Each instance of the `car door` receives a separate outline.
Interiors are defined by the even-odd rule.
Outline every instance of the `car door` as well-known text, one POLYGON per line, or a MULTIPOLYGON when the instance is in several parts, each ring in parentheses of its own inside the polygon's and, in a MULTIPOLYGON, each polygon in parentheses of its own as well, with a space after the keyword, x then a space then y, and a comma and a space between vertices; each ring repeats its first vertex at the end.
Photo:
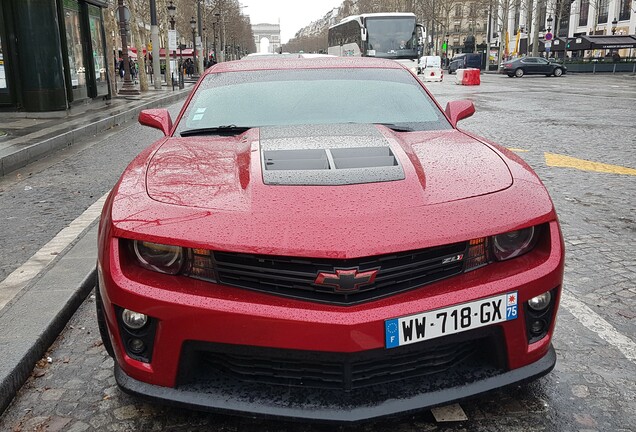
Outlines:
POLYGON ((537 58, 530 57, 526 57, 521 59, 521 62, 523 65, 524 72, 527 74, 535 74, 539 73, 538 68, 537 58))
POLYGON ((545 74, 551 74, 553 66, 552 65, 548 60, 542 58, 538 58, 537 61, 537 67, 538 73, 545 74))

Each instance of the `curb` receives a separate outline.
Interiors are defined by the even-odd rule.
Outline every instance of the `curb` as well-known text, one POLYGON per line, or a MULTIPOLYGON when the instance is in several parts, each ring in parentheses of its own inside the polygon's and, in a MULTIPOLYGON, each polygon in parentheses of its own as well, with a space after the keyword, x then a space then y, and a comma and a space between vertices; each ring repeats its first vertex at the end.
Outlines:
POLYGON ((55 341, 77 309, 84 301, 96 284, 96 248, 98 223, 95 222, 82 233, 77 241, 66 249, 58 260, 54 261, 5 307, 0 315, 0 392, 0 415, 8 407, 17 393, 32 373, 34 366, 55 341))
POLYGON ((170 104, 186 97, 191 89, 185 89, 130 108, 126 107, 116 110, 109 116, 86 125, 79 126, 74 129, 36 143, 25 146, 14 145, 15 150, 8 149, 7 154, 0 157, 0 176, 4 176, 37 160, 51 153, 72 145, 81 138, 90 135, 94 135, 118 125, 124 124, 132 120, 136 120, 140 111, 170 104))

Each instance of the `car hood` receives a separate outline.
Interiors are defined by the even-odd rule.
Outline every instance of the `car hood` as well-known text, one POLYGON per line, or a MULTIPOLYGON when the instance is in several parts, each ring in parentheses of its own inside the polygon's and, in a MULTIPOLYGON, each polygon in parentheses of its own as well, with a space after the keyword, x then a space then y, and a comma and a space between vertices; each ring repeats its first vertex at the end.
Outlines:
POLYGON ((331 125, 327 126, 275 127, 255 129, 239 137, 197 137, 168 139, 153 156, 148 165, 146 182, 148 194, 153 200, 181 206, 230 211, 270 212, 275 210, 271 204, 275 202, 277 211, 286 212, 290 210, 308 211, 327 197, 334 199, 330 209, 348 214, 352 212, 375 212, 389 208, 414 207, 464 199, 500 191, 512 185, 512 178, 504 161, 491 147, 456 130, 409 133, 397 133, 383 126, 367 125, 331 125))
MULTIPOLYGON (((512 153, 457 130, 399 133, 382 126, 351 127, 330 125, 325 127, 255 128, 237 137, 168 137, 144 151, 129 166, 111 196, 106 217, 112 221, 113 235, 184 246, 249 253, 348 259, 447 244, 515 229, 529 223, 538 224, 555 218, 553 206, 546 190, 531 169, 512 153), (344 155, 353 154, 353 158, 342 166, 366 166, 362 168, 345 168, 343 172, 321 170, 314 176, 283 169, 283 174, 268 180, 265 152, 276 152, 284 148, 306 150, 345 149, 333 159, 337 165, 344 155), (376 148, 371 153, 390 149, 396 164, 388 163, 384 156, 365 158, 351 148, 376 148)), ((307 161, 288 164, 287 168, 305 167, 307 161)), ((277 164, 282 154, 273 153, 268 155, 277 164)))

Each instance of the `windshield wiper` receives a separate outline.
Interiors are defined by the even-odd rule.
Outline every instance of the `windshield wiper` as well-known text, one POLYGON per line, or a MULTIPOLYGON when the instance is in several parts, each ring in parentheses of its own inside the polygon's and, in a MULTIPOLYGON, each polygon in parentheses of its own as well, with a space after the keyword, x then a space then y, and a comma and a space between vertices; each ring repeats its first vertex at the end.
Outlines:
POLYGON ((400 126, 395 124, 387 123, 375 123, 373 124, 377 124, 385 126, 393 130, 393 131, 402 132, 410 132, 414 131, 414 129, 406 126, 400 126))
POLYGON ((250 129, 252 127, 231 125, 227 125, 227 126, 209 127, 204 128, 188 129, 181 132, 180 134, 182 137, 198 135, 217 135, 232 136, 239 135, 250 129))

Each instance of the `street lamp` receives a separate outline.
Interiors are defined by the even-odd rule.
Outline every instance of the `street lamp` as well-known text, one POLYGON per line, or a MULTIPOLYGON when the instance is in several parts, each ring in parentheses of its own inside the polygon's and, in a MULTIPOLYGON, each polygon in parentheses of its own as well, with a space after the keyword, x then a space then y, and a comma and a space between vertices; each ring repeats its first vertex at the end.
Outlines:
POLYGON ((616 17, 615 17, 611 24, 612 24, 612 29, 611 27, 612 35, 615 35, 617 28, 618 21, 617 21, 616 17))
POLYGON ((193 16, 190 21, 190 23, 192 31, 193 51, 192 50, 194 67, 196 68, 197 61, 196 56, 196 39, 195 35, 196 35, 195 31, 196 27, 196 21, 193 16))
POLYGON ((170 18, 171 30, 175 30, 175 25, 176 7, 173 2, 174 1, 170 0, 170 2, 168 6, 167 5, 168 14, 170 18))
POLYGON ((553 19, 551 15, 549 15, 549 17, 547 19, 547 23, 548 25, 547 30, 548 34, 551 30, 551 26, 553 19))
POLYGON ((125 71, 124 78, 124 82, 122 87, 119 91, 119 94, 124 95, 139 95, 140 93, 138 89, 134 85, 131 78, 130 69, 130 64, 128 52, 128 41, 127 36, 130 14, 130 12, 128 8, 123 5, 123 0, 118 0, 118 9, 120 29, 120 35, 122 43, 122 57, 125 71))
POLYGON ((213 29, 213 33, 212 50, 214 54, 213 62, 217 62, 216 40, 216 25, 217 23, 213 21, 212 23, 213 29))
POLYGON ((446 65, 448 65, 449 64, 448 53, 449 33, 448 35, 448 32, 445 36, 445 57, 446 65))
MULTIPOLYGON (((168 7, 167 5, 167 10, 172 31, 176 30, 175 29, 176 6, 172 0, 170 0, 168 7)), ((182 68, 181 64, 177 65, 176 50, 173 50, 174 65, 177 66, 177 71, 178 85, 181 90, 183 87, 182 72, 182 68)), ((173 90, 174 88, 174 79, 173 81, 173 90)), ((175 42, 176 40, 176 34, 175 36, 175 42)))
POLYGON ((201 33, 202 41, 203 49, 202 49, 204 57, 203 58, 204 65, 202 66, 205 68, 207 64, 209 58, 208 39, 206 28, 207 27, 203 27, 202 30, 202 35, 201 33))

